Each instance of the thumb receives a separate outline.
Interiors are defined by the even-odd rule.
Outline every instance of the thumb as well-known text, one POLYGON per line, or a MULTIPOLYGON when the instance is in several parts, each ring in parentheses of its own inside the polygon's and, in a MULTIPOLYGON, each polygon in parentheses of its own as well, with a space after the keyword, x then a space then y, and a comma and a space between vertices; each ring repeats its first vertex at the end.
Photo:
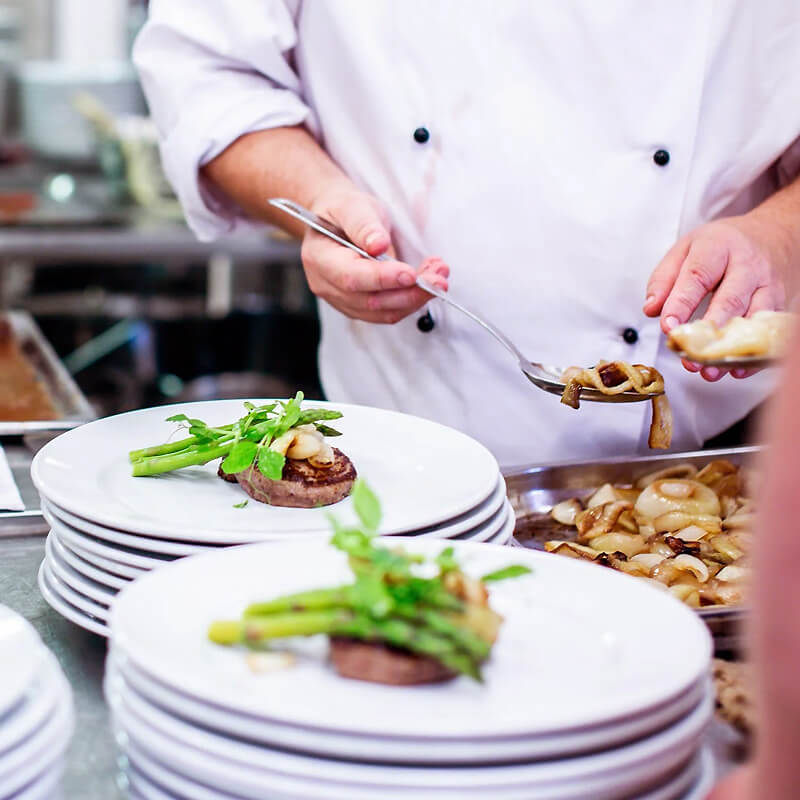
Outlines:
POLYGON ((382 212, 375 201, 368 196, 350 195, 347 200, 337 208, 332 210, 336 222, 342 227, 349 238, 357 245, 373 256, 381 255, 389 249, 391 242, 389 227, 382 212))

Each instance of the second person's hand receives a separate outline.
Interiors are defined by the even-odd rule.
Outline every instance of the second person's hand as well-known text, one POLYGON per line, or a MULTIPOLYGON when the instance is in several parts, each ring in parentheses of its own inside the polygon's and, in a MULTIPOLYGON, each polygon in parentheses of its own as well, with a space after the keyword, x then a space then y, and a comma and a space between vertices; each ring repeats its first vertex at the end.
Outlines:
MULTIPOLYGON (((430 300, 430 295, 415 286, 417 272, 413 267, 395 259, 391 241, 391 229, 387 214, 374 197, 348 184, 340 184, 330 188, 317 197, 311 208, 315 213, 339 226, 355 244, 374 257, 387 254, 392 258, 381 261, 372 261, 310 229, 305 234, 302 245, 301 257, 311 291, 348 317, 375 323, 394 324, 419 309, 430 300)), ((425 260, 420 271, 427 279, 444 290, 448 288, 449 268, 439 258, 425 260)))

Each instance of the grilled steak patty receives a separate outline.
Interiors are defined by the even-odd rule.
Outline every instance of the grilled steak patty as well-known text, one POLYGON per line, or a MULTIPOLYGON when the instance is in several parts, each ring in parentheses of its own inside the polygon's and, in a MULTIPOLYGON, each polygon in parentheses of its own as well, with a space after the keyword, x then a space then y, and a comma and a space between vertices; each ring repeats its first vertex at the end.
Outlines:
POLYGON ((280 480, 272 480, 262 475, 255 464, 240 472, 233 475, 227 475, 219 468, 218 475, 228 481, 232 479, 238 482, 250 497, 257 501, 276 506, 306 508, 330 505, 338 502, 349 494, 357 475, 355 468, 349 458, 339 450, 333 448, 334 462, 328 467, 315 467, 306 460, 287 459, 280 480))
POLYGON ((332 663, 340 675, 347 678, 392 685, 414 685, 440 682, 454 678, 457 674, 431 657, 412 653, 380 643, 360 641, 350 637, 330 637, 330 655, 332 663))

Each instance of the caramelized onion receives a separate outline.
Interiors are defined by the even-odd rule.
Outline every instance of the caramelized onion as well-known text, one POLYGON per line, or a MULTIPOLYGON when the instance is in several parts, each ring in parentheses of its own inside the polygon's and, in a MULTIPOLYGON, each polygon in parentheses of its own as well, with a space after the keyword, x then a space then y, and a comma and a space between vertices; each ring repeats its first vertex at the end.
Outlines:
POLYGON ((703 515, 720 516, 720 503, 715 493, 705 485, 693 480, 662 479, 654 482, 644 489, 637 500, 635 506, 636 513, 649 519, 655 519, 668 512, 679 511, 694 516, 703 515), (662 486, 668 486, 669 495, 662 490, 662 486), (685 494, 679 498, 677 494, 685 494))

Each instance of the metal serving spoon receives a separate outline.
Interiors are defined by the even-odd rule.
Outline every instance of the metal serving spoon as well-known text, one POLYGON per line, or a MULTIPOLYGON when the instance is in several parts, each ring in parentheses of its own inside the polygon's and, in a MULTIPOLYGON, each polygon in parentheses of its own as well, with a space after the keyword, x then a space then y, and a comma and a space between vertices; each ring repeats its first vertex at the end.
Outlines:
MULTIPOLYGON (((528 379, 539 388, 552 394, 561 395, 566 387, 562 377, 565 368, 529 361, 509 338, 495 326, 476 313, 453 299, 451 295, 418 276, 416 280, 417 286, 433 296, 442 300, 469 317, 480 325, 507 349, 517 361, 518 366, 528 379)), ((372 260, 388 260, 386 255, 374 257, 353 243, 342 229, 293 201, 282 198, 269 199, 270 204, 297 219, 322 234, 353 250, 363 257, 372 260)), ((613 395, 609 395, 592 388, 581 388, 580 400, 610 403, 619 403, 642 402, 664 392, 643 394, 629 391, 613 395)))

